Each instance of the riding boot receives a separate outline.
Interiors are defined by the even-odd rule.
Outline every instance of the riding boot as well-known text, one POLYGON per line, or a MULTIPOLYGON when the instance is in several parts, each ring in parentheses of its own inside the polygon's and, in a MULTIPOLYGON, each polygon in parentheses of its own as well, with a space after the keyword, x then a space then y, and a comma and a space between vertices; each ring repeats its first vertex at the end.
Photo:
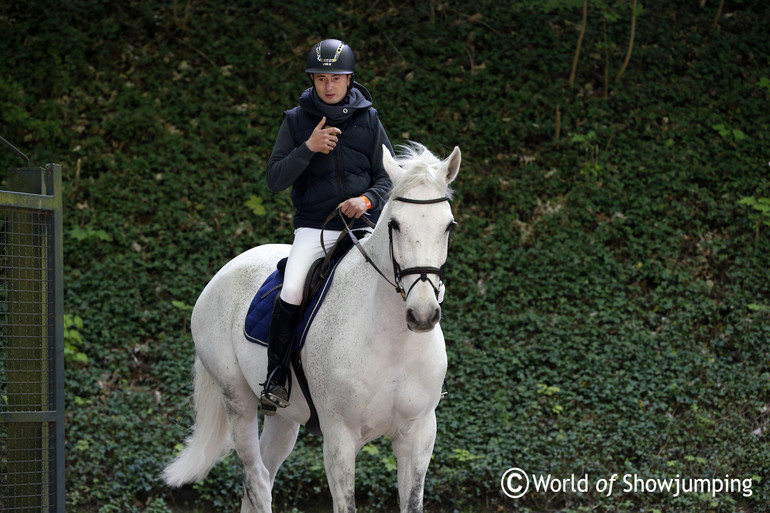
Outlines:
POLYGON ((289 397, 286 385, 286 378, 289 371, 289 355, 300 312, 300 307, 286 302, 279 297, 276 302, 272 316, 268 342, 268 363, 267 376, 261 396, 262 409, 265 415, 275 414, 275 407, 283 408, 289 406, 289 397))

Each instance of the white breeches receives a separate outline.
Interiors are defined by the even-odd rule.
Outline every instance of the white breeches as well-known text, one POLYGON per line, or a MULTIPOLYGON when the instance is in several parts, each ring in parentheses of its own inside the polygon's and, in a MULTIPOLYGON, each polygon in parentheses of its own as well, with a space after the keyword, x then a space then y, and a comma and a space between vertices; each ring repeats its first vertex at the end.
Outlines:
MULTIPOLYGON (((286 266, 283 286, 280 296, 283 301, 293 305, 299 305, 303 299, 304 286, 308 271, 315 260, 324 256, 320 240, 322 230, 313 228, 300 227, 295 230, 295 235, 286 266)), ((323 230, 325 249, 330 252, 341 232, 330 230, 323 230)))

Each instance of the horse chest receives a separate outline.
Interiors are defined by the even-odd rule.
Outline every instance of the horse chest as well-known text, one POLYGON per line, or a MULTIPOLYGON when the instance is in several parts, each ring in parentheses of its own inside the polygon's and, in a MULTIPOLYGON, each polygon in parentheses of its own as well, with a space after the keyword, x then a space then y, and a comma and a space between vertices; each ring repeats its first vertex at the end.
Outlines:
POLYGON ((446 357, 442 346, 426 352, 426 344, 421 352, 411 351, 406 360, 396 351, 386 350, 364 351, 345 351, 338 347, 328 347, 317 352, 310 349, 307 354, 309 367, 308 377, 320 416, 328 415, 332 418, 345 419, 348 426, 359 426, 361 438, 366 441, 384 435, 392 435, 403 430, 414 420, 422 417, 434 409, 439 400, 446 364, 446 357))
POLYGON ((361 439, 366 442, 383 435, 392 436, 398 433, 404 432, 413 421, 423 417, 434 409, 437 401, 433 393, 429 390, 421 387, 407 386, 403 383, 391 383, 370 394, 360 402, 366 405, 363 409, 356 411, 350 411, 351 417, 360 428, 361 439))
POLYGON ((405 429, 412 421, 423 417, 434 410, 439 400, 443 378, 443 372, 436 372, 420 366, 418 361, 415 365, 402 362, 398 365, 388 365, 386 370, 374 368, 378 366, 374 364, 366 371, 361 373, 358 385, 361 395, 361 404, 365 405, 360 414, 362 426, 378 427, 372 436, 392 435, 405 429))

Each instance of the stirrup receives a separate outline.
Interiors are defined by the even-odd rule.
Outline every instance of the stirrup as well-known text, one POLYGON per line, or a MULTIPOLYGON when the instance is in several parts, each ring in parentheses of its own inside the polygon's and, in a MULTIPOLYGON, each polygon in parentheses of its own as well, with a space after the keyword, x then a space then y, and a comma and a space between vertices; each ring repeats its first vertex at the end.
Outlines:
POLYGON ((265 386, 260 397, 263 407, 266 406, 285 408, 289 406, 288 390, 285 387, 275 382, 271 382, 265 386))
POLYGON ((260 396, 260 405, 262 412, 264 416, 274 416, 277 411, 277 407, 265 397, 264 392, 260 396))

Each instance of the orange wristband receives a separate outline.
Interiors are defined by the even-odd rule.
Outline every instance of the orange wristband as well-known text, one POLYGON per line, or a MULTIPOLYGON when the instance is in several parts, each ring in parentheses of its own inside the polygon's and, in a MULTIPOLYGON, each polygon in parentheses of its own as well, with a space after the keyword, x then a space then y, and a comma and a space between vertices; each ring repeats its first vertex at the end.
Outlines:
POLYGON ((368 197, 367 197, 363 195, 361 196, 360 196, 365 202, 366 208, 367 210, 371 209, 372 205, 372 204, 368 197))

